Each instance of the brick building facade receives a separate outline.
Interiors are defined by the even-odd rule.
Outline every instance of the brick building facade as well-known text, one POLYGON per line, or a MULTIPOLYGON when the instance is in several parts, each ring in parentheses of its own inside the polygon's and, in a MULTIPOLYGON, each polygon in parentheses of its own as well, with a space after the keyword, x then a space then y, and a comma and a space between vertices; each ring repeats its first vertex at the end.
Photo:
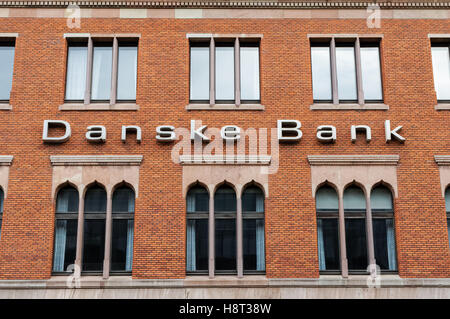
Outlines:
MULTIPOLYGON (((293 2, 277 3, 227 3, 78 2, 80 10, 62 2, 8 2, 0 2, 0 48, 13 47, 13 69, 10 95, 0 103, 0 183, 3 193, 0 250, 0 296, 66 296, 69 272, 56 270, 57 209, 58 194, 66 187, 76 190, 74 249, 69 263, 82 273, 74 296, 172 296, 255 297, 411 296, 450 297, 450 256, 446 196, 450 202, 450 176, 449 109, 445 73, 435 60, 431 49, 450 47, 450 3, 381 2, 377 8, 364 3, 293 2), (367 289, 368 270, 352 266, 353 241, 347 218, 346 191, 350 186, 363 192, 364 255, 370 265, 382 250, 377 231, 367 217, 378 213, 368 205, 374 188, 381 186, 388 190, 393 202, 392 212, 382 211, 384 218, 392 218, 395 247, 388 252, 391 264, 378 275, 382 288, 367 289), (246 145, 243 163, 235 158, 230 163, 218 153, 211 157, 178 156, 174 151, 178 141, 160 141, 156 136, 170 138, 170 134, 157 133, 157 127, 166 126, 192 131, 206 124, 205 136, 229 124, 245 130, 254 129, 259 137, 267 129, 268 151, 261 153, 246 145), (131 237, 132 267, 117 273, 111 270, 111 246, 121 245, 115 242, 114 192, 125 185, 135 197, 133 215, 120 217, 135 222, 131 237), (83 244, 83 205, 87 192, 94 186, 104 191, 103 215, 92 220, 103 220, 102 263, 90 273, 82 264, 88 249, 83 244), (236 265, 224 272, 218 271, 217 242, 228 238, 230 227, 221 233, 224 237, 214 237, 214 208, 233 197, 236 202, 230 210, 236 233, 232 233, 236 265), (204 229, 209 229, 209 248, 188 246, 189 192, 194 187, 202 188, 206 209, 196 217, 205 219, 204 229), (335 249, 323 253, 318 240, 319 200, 316 194, 325 184, 336 192, 325 212, 334 215, 335 249), (248 246, 244 194, 250 185, 263 193, 263 213, 253 218, 263 219, 263 233, 251 233, 264 238, 255 249, 248 246), (329 100, 315 99, 312 48, 326 48, 331 60, 329 100), (363 98, 369 94, 362 48, 379 48, 381 99, 363 98), (88 65, 81 88, 74 86, 74 99, 68 97, 69 47, 84 48, 88 65), (117 98, 127 84, 119 78, 133 67, 121 67, 122 48, 137 48, 136 97, 117 98), (197 65, 193 65, 193 48, 210 48, 198 65, 212 66, 203 80, 209 85, 206 100, 192 99, 197 65), (256 98, 244 98, 245 66, 244 48, 257 48, 256 98), (338 48, 351 48, 355 54, 353 88, 357 94, 355 99, 337 96, 346 89, 341 73, 347 62, 338 48), (46 120, 67 122, 72 130, 70 138, 60 143, 42 137, 46 120), (205 250, 202 269, 188 267, 189 249, 205 250), (285 144, 282 137, 298 134, 275 130, 295 124, 301 122, 301 138, 285 144), (105 126, 106 140, 88 141, 85 133, 94 125, 105 126), (95 48, 112 48, 110 67, 95 69, 102 53, 95 48), (232 100, 220 97, 219 83, 233 78, 232 100), (232 75, 216 61, 225 57, 228 52, 238 52, 231 59, 235 71, 232 75), (256 251, 258 267, 248 272, 248 251, 256 251), (235 193, 214 201, 214 194, 225 185, 235 193), (338 265, 330 271, 320 264, 326 253, 338 265), (101 82, 106 70, 112 72, 106 89, 88 85, 101 82), (122 141, 123 126, 139 126, 142 136, 130 129, 122 141), (356 129, 356 140, 352 141, 352 126, 365 125, 371 128, 371 140, 366 127, 356 129), (324 125, 336 127, 336 138, 334 142, 332 128, 317 128, 324 125), (102 91, 113 93, 101 98, 102 91)), ((50 122, 48 135, 58 138, 65 132, 60 123, 50 122)))

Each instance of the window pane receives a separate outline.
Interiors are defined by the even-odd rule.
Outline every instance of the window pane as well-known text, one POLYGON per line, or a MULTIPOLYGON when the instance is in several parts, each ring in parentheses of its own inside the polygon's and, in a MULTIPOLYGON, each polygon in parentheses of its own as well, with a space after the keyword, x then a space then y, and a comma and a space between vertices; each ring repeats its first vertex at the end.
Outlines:
POLYGON ((379 47, 363 47, 360 49, 361 61, 362 81, 364 96, 364 100, 382 100, 382 94, 381 73, 379 51, 379 47))
POLYGON ((234 82, 234 47, 216 47, 215 57, 216 61, 215 60, 216 70, 215 74, 216 92, 216 100, 234 100, 235 85, 234 82))
POLYGON ((264 227, 264 219, 243 219, 243 254, 244 270, 248 270, 261 271, 265 270, 265 260, 264 227))
POLYGON ((59 213, 78 213, 78 201, 79 199, 78 192, 75 188, 71 187, 65 187, 59 191, 57 199, 56 212, 59 213))
POLYGON ((94 47, 93 52, 92 82, 91 100, 110 100, 111 81, 112 61, 112 47, 94 47))
POLYGON ((357 100, 356 72, 355 64, 355 60, 354 47, 336 47, 336 61, 338 89, 338 94, 339 100, 351 100, 349 101, 357 100))
POLYGON ((395 239, 393 225, 393 219, 373 219, 374 246, 375 250, 375 257, 377 265, 383 270, 396 270, 396 260, 395 239))
POLYGON ((66 91, 65 100, 83 100, 86 87, 87 54, 87 47, 69 47, 68 50, 67 73, 66 80, 66 91))
POLYGON ((432 62, 433 66, 434 82, 437 98, 439 100, 450 100, 450 64, 449 47, 432 47, 432 62))
POLYGON ((264 195, 262 191, 257 187, 252 187, 254 186, 246 188, 242 196, 242 208, 243 212, 256 212, 260 213, 264 212, 264 195))
POLYGON ((117 189, 116 189, 113 196, 112 208, 112 212, 129 213, 134 213, 135 197, 133 190, 127 187, 121 187, 117 189))
POLYGON ((392 195, 390 190, 387 188, 383 186, 378 186, 372 190, 371 197, 371 206, 372 210, 388 210, 392 211, 393 209, 392 195))
POLYGON ((344 205, 344 210, 352 210, 365 211, 366 209, 366 205, 365 196, 361 188, 355 186, 351 186, 344 190, 344 199, 343 197, 344 205))
POLYGON ((190 189, 187 195, 186 199, 187 207, 187 212, 189 213, 200 212, 209 212, 209 195, 207 191, 203 187, 197 186, 199 187, 194 187, 190 189))
POLYGON ((2 223, 2 219, 0 219, 0 238, 1 240, 1 235, 2 223))
POLYGON ((136 100, 136 94, 137 72, 137 47, 118 47, 118 67, 117 90, 117 100, 136 100))
POLYGON ((13 71, 14 61, 14 54, 15 50, 14 46, 0 46, 0 100, 10 100, 10 93, 12 86, 13 71))
POLYGON ((210 56, 209 47, 191 47, 191 51, 190 78, 190 100, 209 100, 209 84, 210 80, 209 78, 210 56))
POLYGON ((105 243, 105 220, 84 220, 84 236, 83 259, 83 270, 88 271, 101 271, 103 268, 104 255, 105 243))
POLYGON ((195 271, 208 270, 208 219, 194 219, 187 221, 187 271, 195 271))
POLYGON ((85 198, 85 206, 84 208, 86 213, 106 213, 106 191, 102 188, 96 186, 89 188, 86 193, 85 198))
POLYGON ((346 248, 347 251, 348 267, 349 270, 362 270, 366 271, 368 266, 367 253, 366 235, 365 226, 365 219, 359 218, 346 218, 345 221, 346 248))
MULTIPOLYGON (((447 220, 448 234, 449 242, 449 246, 450 244, 450 218, 448 219, 447 220)), ((1 229, 1 219, 0 221, 0 231, 1 229)))
POLYGON ((216 270, 236 270, 236 228, 235 219, 215 219, 215 266, 216 270))
POLYGON ((338 198, 336 191, 331 187, 329 186, 323 186, 317 191, 316 196, 316 209, 319 210, 333 210, 337 211, 339 209, 338 198))
POLYGON ((319 257, 319 270, 339 270, 340 268, 339 246, 338 229, 338 219, 332 218, 334 219, 318 219, 318 235, 319 257))
POLYGON ((214 198, 214 202, 215 212, 236 212, 236 196, 235 192, 231 187, 227 186, 222 186, 217 190, 214 198))
POLYGON ((241 100, 260 100, 259 81, 259 47, 240 47, 240 70, 241 100))
POLYGON ((56 220, 55 236, 54 255, 53 267, 53 271, 58 272, 67 271, 69 266, 70 265, 74 264, 76 255, 77 226, 77 220, 56 220))
POLYGON ((3 207, 4 197, 4 193, 2 189, 0 187, 0 214, 4 213, 3 212, 3 207))
POLYGON ((449 213, 450 213, 450 186, 448 189, 447 187, 445 194, 445 198, 446 212, 449 213))
POLYGON ((131 271, 132 255, 133 251, 133 247, 134 221, 125 219, 113 219, 112 239, 111 260, 111 270, 116 271, 131 271))
POLYGON ((332 100, 331 68, 330 59, 330 47, 311 47, 312 78, 313 94, 313 100, 332 100))

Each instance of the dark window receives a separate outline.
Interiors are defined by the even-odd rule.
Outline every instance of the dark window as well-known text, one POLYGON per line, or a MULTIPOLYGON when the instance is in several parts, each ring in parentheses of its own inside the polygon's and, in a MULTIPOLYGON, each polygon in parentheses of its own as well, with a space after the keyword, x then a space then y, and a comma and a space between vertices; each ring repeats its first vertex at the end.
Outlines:
POLYGON ((264 195, 260 188, 254 186, 250 186, 245 189, 242 196, 243 224, 243 253, 244 271, 265 271, 265 251, 264 206, 264 195))
POLYGON ((15 39, 0 39, 0 97, 0 101, 6 102, 10 100, 10 94, 12 86, 13 74, 14 63, 15 47, 15 39))
POLYGON ((2 189, 0 187, 0 240, 1 238, 1 232, 2 222, 3 210, 4 194, 2 189))
POLYGON ((447 189, 445 195, 446 210, 447 216, 447 224, 448 230, 449 246, 450 244, 450 187, 448 188, 447 189))
POLYGON ((317 227, 318 233, 318 244, 319 266, 319 271, 335 271, 340 269, 339 241, 338 220, 338 197, 336 192, 332 187, 325 185, 318 190, 316 194, 317 227))
POLYGON ((55 272, 71 271, 74 268, 69 266, 74 264, 76 255, 77 228, 78 224, 78 207, 79 195, 77 190, 71 186, 67 186, 58 192, 56 203, 56 211, 55 236, 54 247, 53 270, 55 272))
POLYGON ((187 229, 186 266, 187 272, 206 272, 208 269, 208 225, 209 203, 209 195, 205 188, 199 186, 195 186, 188 191, 186 199, 187 215, 187 229))
POLYGON ((216 191, 214 199, 215 215, 215 267, 217 271, 236 272, 236 195, 234 190, 228 185, 223 185, 216 191))
POLYGON ((83 264, 82 271, 101 271, 103 268, 105 241, 105 228, 106 206, 107 195, 105 190, 99 186, 96 185, 91 187, 87 190, 85 196, 84 219, 84 231, 83 264))
POLYGON ((116 189, 113 195, 112 208, 113 215, 112 240, 111 263, 111 271, 122 271, 131 272, 132 268, 133 252, 134 222, 135 198, 135 194, 133 190, 125 186, 116 189))

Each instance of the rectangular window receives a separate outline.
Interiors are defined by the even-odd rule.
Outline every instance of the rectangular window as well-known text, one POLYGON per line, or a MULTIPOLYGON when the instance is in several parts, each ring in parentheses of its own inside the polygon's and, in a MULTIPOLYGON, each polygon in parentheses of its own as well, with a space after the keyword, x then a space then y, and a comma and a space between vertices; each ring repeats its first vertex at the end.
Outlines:
POLYGON ((236 271, 236 224, 235 219, 215 219, 215 266, 216 270, 221 271, 236 271))
POLYGON ((450 54, 449 50, 450 44, 448 43, 439 43, 432 43, 432 60, 434 79, 434 84, 437 98, 438 102, 450 102, 450 54))
POLYGON ((104 258, 105 242, 105 220, 88 219, 84 221, 84 236, 83 263, 83 271, 102 271, 103 267, 104 258))
POLYGON ((55 244, 54 250, 53 271, 58 272, 68 271, 68 268, 72 263, 73 265, 76 255, 77 227, 78 221, 77 219, 59 219, 56 221, 55 244))
POLYGON ((134 227, 134 219, 113 219, 112 238, 111 263, 111 271, 122 271, 131 272, 132 268, 133 241, 134 227))
POLYGON ((345 221, 346 250, 347 252, 348 268, 350 271, 355 270, 363 271, 367 271, 368 262, 367 253, 366 233, 366 229, 365 224, 366 222, 364 218, 346 218, 345 221))
POLYGON ((190 103, 229 104, 234 104, 238 106, 242 103, 260 103, 260 76, 259 41, 254 39, 225 38, 191 39, 190 46, 190 103))
POLYGON ((187 220, 187 271, 208 271, 208 218, 205 219, 191 219, 187 220))
POLYGON ((332 37, 330 38, 311 39, 311 67, 312 77, 313 99, 315 103, 328 103, 332 102, 333 104, 350 103, 363 105, 366 103, 383 103, 381 67, 380 57, 379 40, 361 38, 351 39, 346 39, 338 37, 332 37))
POLYGON ((137 57, 138 47, 136 39, 131 39, 118 37, 109 39, 99 38, 70 38, 68 46, 65 101, 70 102, 83 102, 88 105, 92 102, 100 102, 114 104, 122 102, 135 102, 136 98, 137 76, 137 57))
POLYGON ((340 270, 339 241, 338 218, 318 218, 318 233, 319 267, 319 271, 326 270, 340 270))
POLYGON ((389 270, 394 271, 397 269, 396 262, 396 252, 394 230, 394 220, 391 218, 373 218, 373 226, 375 257, 376 262, 379 266, 381 270, 389 270))
POLYGON ((15 47, 15 41, 7 39, 0 39, 0 98, 0 102, 9 102, 10 98, 10 94, 12 86, 13 74, 14 63, 15 47))
POLYGON ((265 269, 264 237, 264 219, 243 219, 243 256, 244 270, 255 271, 264 271, 265 269))

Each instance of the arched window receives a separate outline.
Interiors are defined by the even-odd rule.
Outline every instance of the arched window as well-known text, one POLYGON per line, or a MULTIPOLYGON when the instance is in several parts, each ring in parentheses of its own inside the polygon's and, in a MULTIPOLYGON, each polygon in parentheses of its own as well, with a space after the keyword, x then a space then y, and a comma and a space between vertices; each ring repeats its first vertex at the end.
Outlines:
POLYGON ((319 271, 334 270, 340 270, 339 240, 338 218, 339 210, 338 196, 336 192, 332 187, 326 185, 318 189, 316 195, 317 230, 318 236, 318 244, 319 266, 319 271))
POLYGON ((260 188, 254 186, 250 186, 245 189, 242 196, 243 238, 243 263, 244 271, 265 271, 265 260, 264 215, 264 195, 260 188))
POLYGON ((2 189, 0 187, 0 239, 1 237, 2 220, 3 213, 3 209, 4 203, 3 205, 4 199, 4 193, 2 189))
POLYGON ((186 241, 187 245, 186 250, 186 267, 188 272, 207 272, 208 268, 208 227, 209 205, 209 195, 206 189, 200 186, 194 186, 189 191, 186 198, 187 216, 187 236, 186 241))
POLYGON ((366 202, 363 190, 355 185, 353 185, 345 189, 343 199, 345 222, 346 251, 347 253, 348 269, 351 271, 367 271, 368 262, 366 233, 366 202))
POLYGON ((111 264, 111 271, 131 272, 132 268, 133 252, 134 222, 135 200, 135 194, 133 190, 126 186, 123 186, 116 189, 114 192, 112 200, 112 219, 113 223, 112 228, 111 264))
POLYGON ((76 255, 77 232, 78 220, 78 214, 79 196, 78 191, 73 187, 67 186, 59 190, 56 201, 56 211, 55 215, 56 219, 54 247, 53 270, 55 272, 61 272, 68 271, 68 266, 74 264, 76 255))
POLYGON ((83 247, 83 263, 82 271, 93 271, 97 272, 102 270, 103 266, 105 246, 105 223, 106 211, 107 195, 105 189, 97 185, 93 185, 86 191, 84 205, 84 232, 83 236, 84 240, 83 247))
POLYGON ((232 271, 236 271, 237 267, 236 262, 236 207, 237 209, 236 194, 234 189, 227 185, 222 185, 216 192, 214 196, 215 235, 215 270, 228 272, 232 271))
POLYGON ((394 215, 392 195, 391 191, 384 186, 381 185, 374 188, 371 193, 371 203, 373 226, 374 246, 376 263, 380 268, 382 270, 389 270, 394 271, 397 269, 395 240, 394 227, 394 215))
POLYGON ((449 241, 449 246, 450 244, 450 188, 449 186, 446 190, 445 194, 445 198, 447 218, 448 233, 449 241))

